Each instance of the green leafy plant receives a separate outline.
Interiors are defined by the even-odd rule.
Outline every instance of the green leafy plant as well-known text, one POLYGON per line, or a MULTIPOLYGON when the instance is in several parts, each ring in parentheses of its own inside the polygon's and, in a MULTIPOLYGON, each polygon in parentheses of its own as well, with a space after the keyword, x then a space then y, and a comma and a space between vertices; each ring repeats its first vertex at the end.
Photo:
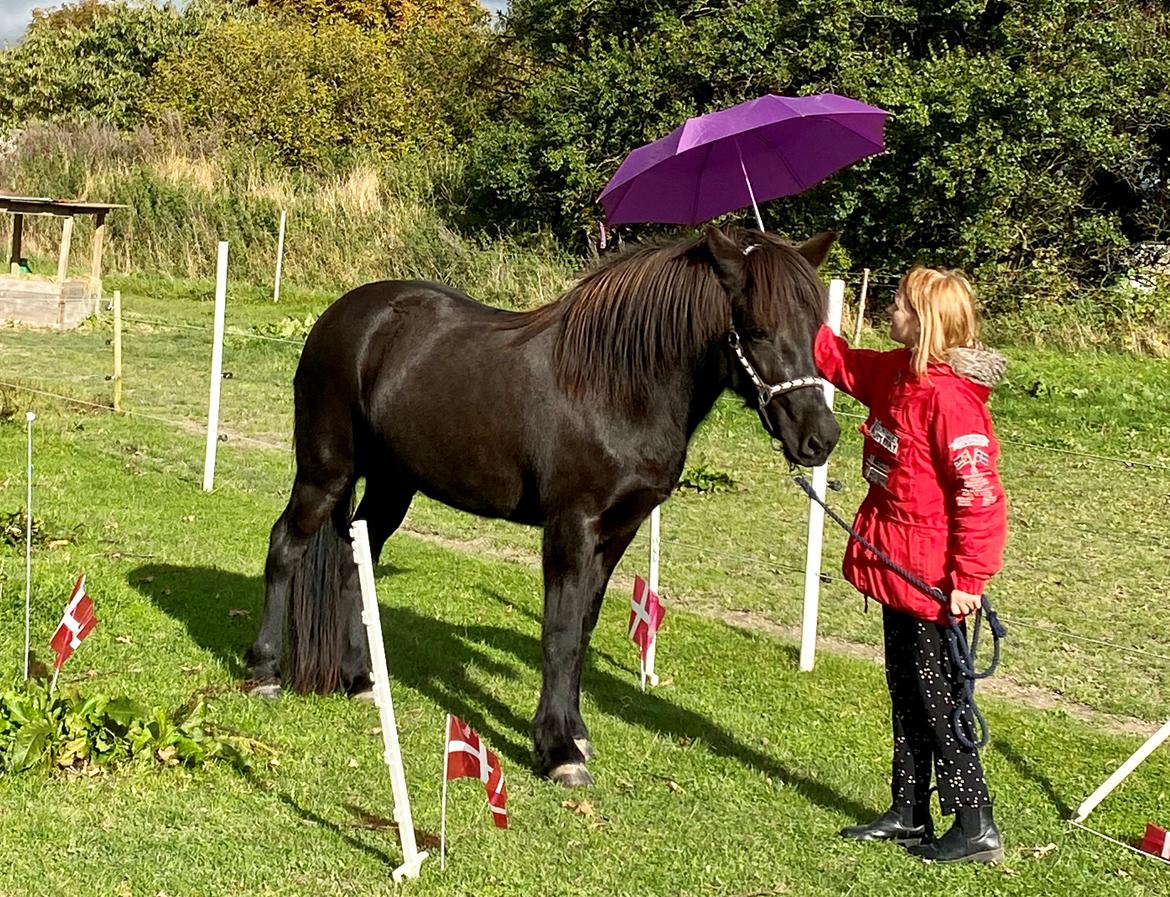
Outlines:
POLYGON ((302 317, 298 316, 285 316, 279 320, 253 326, 252 329, 257 335, 287 339, 305 339, 317 319, 318 315, 310 313, 302 317))
POLYGON ((727 473, 713 469, 703 463, 693 467, 687 468, 676 487, 676 491, 692 490, 698 494, 702 494, 738 491, 738 485, 735 479, 727 473))
POLYGON ((0 697, 0 775, 45 768, 87 772, 134 762, 193 767, 221 761, 237 768, 249 769, 257 755, 272 755, 274 750, 257 740, 220 731, 205 719, 205 703, 200 697, 170 713, 158 707, 148 708, 126 697, 113 698, 101 694, 88 697, 69 687, 51 695, 44 679, 33 678, 27 681, 15 681, 0 697))
MULTIPOLYGON (((63 545, 76 543, 83 524, 78 524, 70 529, 62 530, 51 529, 43 519, 34 515, 31 524, 31 541, 36 548, 54 548, 63 545)), ((23 510, 0 514, 0 543, 16 546, 24 544, 27 535, 27 513, 23 510)))

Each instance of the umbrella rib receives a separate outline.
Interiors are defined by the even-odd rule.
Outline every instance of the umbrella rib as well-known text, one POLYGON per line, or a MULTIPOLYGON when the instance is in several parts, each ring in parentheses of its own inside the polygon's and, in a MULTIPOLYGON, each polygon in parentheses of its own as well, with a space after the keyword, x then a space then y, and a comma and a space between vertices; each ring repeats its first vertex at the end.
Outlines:
POLYGON ((710 142, 706 147, 706 151, 703 160, 698 169, 698 178, 695 187, 690 218, 692 224, 698 224, 698 207, 701 194, 701 186, 706 166, 715 144, 710 142))
POLYGON ((783 152, 761 131, 764 129, 758 129, 762 132, 758 136, 773 152, 780 160, 795 184, 803 190, 806 188, 803 182, 798 176, 789 163, 783 152))

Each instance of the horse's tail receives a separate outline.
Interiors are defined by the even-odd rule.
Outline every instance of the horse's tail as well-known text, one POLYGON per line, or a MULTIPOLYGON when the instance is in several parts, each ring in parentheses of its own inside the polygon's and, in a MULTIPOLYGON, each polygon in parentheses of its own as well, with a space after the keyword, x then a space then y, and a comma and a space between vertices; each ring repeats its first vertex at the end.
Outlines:
POLYGON ((350 543, 342 534, 352 503, 352 487, 350 495, 342 500, 330 517, 312 537, 300 563, 292 575, 289 616, 289 657, 286 678, 297 692, 330 694, 343 688, 342 663, 348 644, 350 617, 357 609, 352 605, 353 596, 345 593, 346 582, 354 568, 350 543))

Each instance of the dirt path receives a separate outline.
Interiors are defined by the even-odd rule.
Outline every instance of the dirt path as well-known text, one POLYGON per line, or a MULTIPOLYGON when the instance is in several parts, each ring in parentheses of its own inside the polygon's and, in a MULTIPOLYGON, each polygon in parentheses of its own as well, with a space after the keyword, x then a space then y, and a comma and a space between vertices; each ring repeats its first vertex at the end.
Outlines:
MULTIPOLYGON (((1102 731, 1114 734, 1148 737, 1158 728, 1158 724, 1137 718, 1106 713, 1044 688, 1015 681, 1002 674, 979 683, 980 693, 1038 710, 1059 710, 1102 731)), ((672 594, 670 603, 673 607, 706 619, 716 620, 740 629, 765 633, 790 643, 800 643, 799 627, 777 624, 761 614, 744 611, 730 611, 706 602, 672 594)), ((449 549, 519 564, 539 570, 539 557, 521 549, 502 547, 482 538, 464 540, 450 539, 431 529, 414 528, 408 521, 403 530, 427 542, 449 549)), ((817 643, 818 650, 882 665, 881 648, 820 634, 817 643)), ((611 582, 611 587, 626 593, 632 588, 632 580, 618 575, 611 582)))

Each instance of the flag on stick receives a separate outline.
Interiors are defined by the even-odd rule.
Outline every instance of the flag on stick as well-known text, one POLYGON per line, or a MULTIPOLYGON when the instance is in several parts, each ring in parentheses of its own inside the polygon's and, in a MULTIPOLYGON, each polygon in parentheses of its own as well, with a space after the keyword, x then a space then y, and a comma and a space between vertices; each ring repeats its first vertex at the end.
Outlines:
POLYGON ((447 782, 465 777, 479 778, 484 784, 493 822, 497 828, 508 828, 505 781, 497 756, 487 749, 479 735, 467 724, 457 717, 448 714, 445 739, 444 776, 442 794, 441 827, 441 869, 445 869, 445 829, 447 782))
POLYGON ((99 621, 96 619, 92 599, 85 591, 85 574, 78 578, 64 613, 63 618, 51 640, 51 646, 56 653, 54 682, 63 664, 80 644, 82 640, 91 633, 99 621))
POLYGON ((1170 840, 1165 829, 1151 823, 1147 823, 1144 836, 1139 845, 1139 849, 1154 856, 1170 861, 1170 840))
POLYGON ((647 584, 640 576, 636 576, 631 605, 628 638, 641 648, 641 655, 644 660, 648 647, 653 641, 665 612, 656 593, 650 590, 647 584))

